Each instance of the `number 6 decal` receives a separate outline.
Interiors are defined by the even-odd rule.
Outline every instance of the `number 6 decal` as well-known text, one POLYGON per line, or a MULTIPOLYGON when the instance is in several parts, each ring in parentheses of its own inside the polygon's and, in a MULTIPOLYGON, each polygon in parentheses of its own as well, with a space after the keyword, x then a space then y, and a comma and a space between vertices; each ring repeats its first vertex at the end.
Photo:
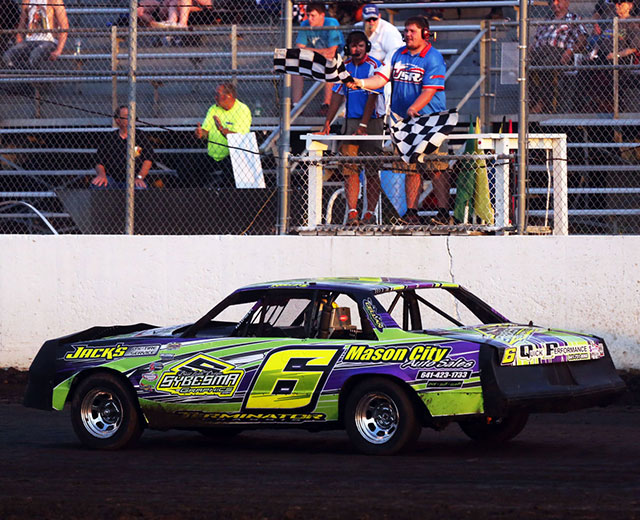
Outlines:
POLYGON ((270 352, 259 369, 247 394, 243 408, 247 410, 270 410, 277 409, 303 411, 310 411, 315 407, 322 389, 337 360, 341 349, 331 348, 316 348, 304 349, 289 347, 285 347, 270 352))

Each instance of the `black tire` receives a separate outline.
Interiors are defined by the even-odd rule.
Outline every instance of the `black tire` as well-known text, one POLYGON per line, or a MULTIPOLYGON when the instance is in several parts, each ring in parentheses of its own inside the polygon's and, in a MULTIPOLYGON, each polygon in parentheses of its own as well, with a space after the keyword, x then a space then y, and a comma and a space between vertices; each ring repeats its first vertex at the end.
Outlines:
POLYGON ((90 448, 106 450, 115 450, 133 445, 138 439, 142 432, 141 416, 132 389, 126 387, 124 383, 115 375, 107 373, 101 373, 88 377, 80 383, 74 393, 71 408, 71 418, 74 431, 81 442, 90 448))
POLYGON ((398 384, 390 380, 380 377, 371 377, 357 384, 348 395, 345 405, 345 413, 344 417, 346 430, 354 447, 361 453, 373 455, 390 455, 413 448, 422 429, 416 417, 416 411, 406 391, 398 384))
POLYGON ((503 418, 485 417, 477 418, 459 422, 459 425, 462 431, 469 437, 475 441, 489 443, 502 443, 514 438, 522 431, 526 424, 528 419, 528 413, 524 412, 516 412, 503 418))

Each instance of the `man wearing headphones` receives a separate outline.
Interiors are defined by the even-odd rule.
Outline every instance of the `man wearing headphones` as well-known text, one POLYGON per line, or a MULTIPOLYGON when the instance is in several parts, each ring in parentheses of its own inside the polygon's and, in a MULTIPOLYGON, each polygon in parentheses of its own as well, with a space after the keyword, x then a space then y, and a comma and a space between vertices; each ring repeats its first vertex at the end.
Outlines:
MULTIPOLYGON (((405 23, 404 37, 406 45, 393 52, 392 58, 376 71, 374 77, 366 79, 358 79, 354 78, 354 82, 346 85, 350 88, 378 89, 390 81, 392 85, 391 110, 399 119, 410 118, 446 110, 446 99, 444 89, 446 67, 442 54, 433 47, 429 41, 429 23, 426 18, 418 16, 408 18, 405 23)), ((449 223, 449 198, 450 178, 447 161, 433 161, 429 171, 438 205, 438 213, 433 223, 449 223)), ((410 224, 418 224, 417 203, 421 181, 415 164, 403 166, 406 174, 405 186, 408 211, 404 219, 410 224)))
MULTIPOLYGON (((346 135, 380 135, 383 131, 384 102, 382 91, 378 94, 360 90, 349 91, 340 83, 334 86, 330 104, 323 129, 319 134, 329 134, 331 123, 343 101, 346 101, 346 135)), ((349 210, 347 221, 348 225, 373 224, 375 220, 375 210, 380 194, 380 180, 378 174, 379 167, 374 163, 365 163, 365 173, 367 180, 367 209, 361 221, 358 219, 357 204, 360 185, 359 180, 360 164, 347 163, 342 167, 345 180, 345 190, 349 210)), ((363 31, 354 31, 349 34, 344 49, 346 70, 355 78, 370 78, 381 65, 380 61, 368 55, 371 45, 363 31)), ((359 152, 364 155, 381 155, 382 141, 362 141, 344 141, 340 148, 342 156, 356 156, 359 152)))

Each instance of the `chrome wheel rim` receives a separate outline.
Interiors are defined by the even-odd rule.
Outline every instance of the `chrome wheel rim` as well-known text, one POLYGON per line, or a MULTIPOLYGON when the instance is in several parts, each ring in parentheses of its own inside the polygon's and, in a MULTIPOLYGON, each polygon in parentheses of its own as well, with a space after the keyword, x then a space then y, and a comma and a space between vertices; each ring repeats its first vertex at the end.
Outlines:
POLYGON ((397 407, 391 398, 383 393, 378 392, 367 394, 361 398, 356 407, 355 414, 355 423, 358 430, 364 439, 373 444, 383 444, 389 441, 397 431, 399 422, 399 415, 397 407))
POLYGON ((85 395, 81 405, 80 413, 82 422, 87 430, 95 437, 103 439, 113 437, 122 425, 123 415, 123 408, 120 399, 114 394, 106 390, 100 389, 93 389, 85 395))

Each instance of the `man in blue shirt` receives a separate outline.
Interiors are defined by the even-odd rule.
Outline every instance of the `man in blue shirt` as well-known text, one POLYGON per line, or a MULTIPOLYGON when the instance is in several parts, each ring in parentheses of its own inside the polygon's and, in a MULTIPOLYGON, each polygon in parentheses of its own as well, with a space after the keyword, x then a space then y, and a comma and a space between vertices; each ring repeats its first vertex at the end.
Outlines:
MULTIPOLYGON (((429 22, 425 17, 409 17, 405 23, 404 37, 406 45, 396 50, 391 59, 369 79, 357 79, 347 86, 354 88, 378 89, 390 81, 392 85, 391 110, 397 118, 404 119, 446 110, 446 99, 444 89, 446 68, 442 54, 429 43, 429 22)), ((433 223, 449 223, 449 198, 450 178, 447 161, 433 161, 429 173, 433 183, 434 192, 438 205, 438 214, 433 223)), ((403 166, 406 174, 405 186, 408 211, 404 219, 411 224, 418 224, 417 203, 421 181, 415 164, 403 166)))
MULTIPOLYGON (((344 45, 344 40, 342 34, 339 30, 303 30, 298 33, 296 44, 297 48, 308 48, 323 55, 325 58, 330 59, 334 58, 339 48, 344 45)), ((326 9, 324 3, 310 3, 307 8, 307 19, 301 23, 301 28, 310 27, 339 27, 339 22, 335 19, 330 17, 326 17, 325 13, 326 9)), ((293 102, 297 103, 302 96, 303 86, 304 79, 300 76, 292 76, 292 94, 293 102)), ((327 83, 324 90, 323 111, 325 116, 331 97, 331 84, 327 83)))
MULTIPOLYGON (((333 93, 323 129, 320 134, 329 134, 331 123, 346 96, 346 126, 345 135, 381 135, 383 131, 384 101, 382 89, 377 94, 361 90, 350 91, 341 84, 336 84, 333 88, 333 93)), ((378 174, 378 165, 371 163, 365 163, 365 173, 367 181, 367 205, 361 222, 358 218, 357 205, 360 185, 359 180, 360 164, 345 163, 343 169, 346 196, 349 210, 347 221, 348 225, 373 224, 375 219, 375 210, 380 194, 380 180, 378 174)), ((345 50, 345 67, 353 78, 370 78, 381 65, 381 62, 367 54, 370 44, 363 31, 354 31, 348 35, 345 50)), ((340 150, 342 155, 355 156, 360 152, 364 155, 381 155, 382 141, 372 141, 358 140, 343 142, 340 150)))

